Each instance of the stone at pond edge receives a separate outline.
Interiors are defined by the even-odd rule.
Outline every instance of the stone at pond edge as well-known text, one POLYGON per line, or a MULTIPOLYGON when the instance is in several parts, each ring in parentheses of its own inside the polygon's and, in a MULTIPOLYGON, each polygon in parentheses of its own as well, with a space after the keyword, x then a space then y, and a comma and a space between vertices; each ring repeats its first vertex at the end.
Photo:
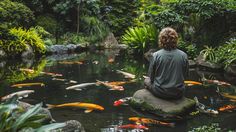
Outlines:
POLYGON ((82 48, 80 44, 75 44, 77 45, 73 44, 69 44, 67 45, 58 45, 46 46, 46 53, 49 54, 64 54, 76 52, 82 51, 84 48, 83 46, 82 48))
POLYGON ((197 58, 196 61, 197 65, 199 65, 199 66, 207 68, 211 70, 217 70, 215 71, 222 70, 223 69, 223 65, 221 64, 217 64, 206 61, 204 59, 203 55, 200 54, 197 58))
POLYGON ((195 102, 194 100, 183 97, 182 99, 176 100, 165 100, 158 98, 154 96, 146 89, 142 89, 137 91, 136 91, 134 95, 133 96, 133 100, 131 101, 135 102, 135 107, 139 107, 144 110, 147 111, 155 111, 156 114, 160 116, 163 115, 167 114, 168 115, 180 115, 184 114, 195 107, 195 102))
MULTIPOLYGON (((49 110, 45 108, 42 108, 39 113, 41 114, 45 114, 47 116, 41 121, 39 121, 46 124, 54 121, 54 119, 53 119, 49 110)), ((24 111, 25 110, 26 111, 32 107, 34 106, 25 102, 19 101, 18 105, 22 107, 24 111)))
POLYGON ((54 132, 85 132, 84 128, 83 127, 79 121, 74 120, 71 120, 64 122, 66 125, 67 126, 53 130, 51 131, 54 132))
POLYGON ((123 49, 127 49, 128 47, 128 46, 123 44, 119 44, 113 33, 109 33, 102 43, 99 45, 105 48, 114 48, 123 49))
POLYGON ((226 72, 229 74, 236 76, 236 64, 232 64, 230 65, 226 68, 226 72))
POLYGON ((22 55, 21 53, 21 58, 27 59, 31 59, 34 58, 34 52, 31 46, 29 45, 27 45, 26 51, 23 51, 22 55))

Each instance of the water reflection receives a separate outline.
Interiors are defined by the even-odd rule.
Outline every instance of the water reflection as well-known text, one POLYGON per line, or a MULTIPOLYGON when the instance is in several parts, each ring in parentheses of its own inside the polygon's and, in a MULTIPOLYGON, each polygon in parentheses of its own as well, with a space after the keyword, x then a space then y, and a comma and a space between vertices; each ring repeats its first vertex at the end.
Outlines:
MULTIPOLYGON (((105 132, 124 132, 128 131, 133 132, 142 130, 121 130, 116 127, 120 125, 129 124, 128 118, 134 116, 143 116, 127 106, 123 107, 113 107, 113 102, 121 98, 132 96, 134 92, 142 88, 143 84, 141 79, 134 83, 129 83, 124 85, 125 91, 111 91, 106 88, 97 86, 92 86, 85 89, 82 91, 68 90, 64 89, 69 86, 76 85, 68 83, 68 80, 75 80, 78 84, 88 82, 94 82, 98 79, 104 81, 128 81, 121 75, 116 73, 116 70, 123 70, 135 74, 140 78, 146 74, 148 66, 142 58, 135 59, 135 58, 121 54, 117 51, 109 51, 99 51, 92 53, 73 54, 60 56, 56 55, 27 62, 7 61, 1 61, 0 64, 1 69, 0 72, 0 94, 1 96, 21 90, 30 89, 35 90, 35 93, 23 100, 33 104, 41 102, 45 104, 59 104, 71 102, 85 102, 98 104, 104 106, 105 110, 101 112, 95 111, 86 115, 83 110, 63 109, 56 109, 51 110, 53 116, 57 121, 76 120, 80 121, 88 132, 96 132, 100 131, 105 132), (26 82, 44 82, 46 87, 42 88, 29 87, 21 89, 14 89, 10 87, 12 84, 26 82), (66 81, 61 81, 53 79, 53 77, 42 74, 39 72, 48 72, 59 73, 64 76, 57 78, 61 79, 66 79, 66 81), (21 68, 27 68, 35 70, 36 74, 31 74, 18 70, 21 68), (72 62, 77 61, 83 61, 83 64, 60 64, 61 61, 68 61, 72 62), (95 61, 99 62, 96 64, 93 62, 95 61)), ((157 132, 186 131, 199 126, 209 124, 215 122, 219 122, 222 128, 231 129, 236 129, 236 126, 232 123, 236 121, 236 116, 235 112, 230 113, 226 112, 214 117, 202 114, 180 122, 178 122, 175 128, 171 128, 151 126, 149 131, 157 132)), ((186 96, 190 98, 197 96, 200 102, 214 108, 230 103, 229 99, 221 97, 216 91, 218 86, 220 92, 228 93, 232 95, 236 94, 236 90, 235 86, 227 87, 219 86, 212 84, 209 85, 186 87, 186 96)), ((215 73, 199 70, 201 69, 192 69, 188 80, 201 81, 203 76, 209 79, 215 79, 224 81, 235 84, 235 80, 230 77, 220 73, 215 73)))

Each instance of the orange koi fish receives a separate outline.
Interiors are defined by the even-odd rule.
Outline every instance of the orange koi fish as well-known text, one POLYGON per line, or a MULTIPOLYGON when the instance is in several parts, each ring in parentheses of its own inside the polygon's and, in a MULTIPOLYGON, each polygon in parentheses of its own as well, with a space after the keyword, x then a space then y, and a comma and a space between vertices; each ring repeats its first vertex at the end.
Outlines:
POLYGON ((191 81, 184 81, 184 83, 188 86, 198 85, 202 85, 202 83, 201 82, 191 81))
POLYGON ((1 101, 4 101, 9 99, 13 97, 14 96, 16 96, 20 99, 24 97, 28 97, 29 94, 34 93, 34 90, 22 90, 24 91, 19 91, 5 96, 1 97, 1 101))
POLYGON ((234 105, 227 105, 225 106, 221 107, 220 106, 219 111, 227 111, 236 109, 236 106, 234 105))
POLYGON ((114 59, 113 58, 109 58, 108 61, 109 63, 113 63, 114 61, 114 59))
POLYGON ((236 96, 234 95, 230 95, 227 93, 220 93, 221 95, 227 98, 231 99, 236 100, 236 96))
POLYGON ((60 77, 64 75, 56 73, 46 72, 40 72, 43 74, 55 77, 60 77))
POLYGON ((19 88, 33 86, 45 86, 45 84, 43 83, 24 83, 20 84, 15 84, 10 87, 15 87, 19 88))
POLYGON ((112 85, 108 83, 97 80, 96 79, 97 83, 95 84, 100 85, 101 85, 101 84, 109 88, 109 90, 113 90, 124 91, 124 87, 122 86, 112 85))
POLYGON ((130 117, 129 120, 132 121, 133 121, 139 124, 141 123, 142 124, 154 124, 164 126, 173 127, 176 125, 173 123, 169 123, 156 120, 148 118, 134 117, 130 117))
POLYGON ((126 124, 128 125, 124 125, 118 126, 118 128, 123 129, 139 129, 148 130, 149 128, 140 124, 136 125, 138 124, 126 124))
POLYGON ((108 84, 113 85, 122 85, 134 82, 134 80, 130 80, 132 81, 119 81, 107 82, 108 84))
POLYGON ((103 111, 104 109, 105 108, 101 106, 96 104, 88 103, 75 102, 71 103, 68 103, 56 105, 47 104, 48 108, 48 109, 57 108, 71 107, 76 108, 80 108, 85 109, 85 113, 89 113, 93 111, 94 110, 98 110, 103 111))

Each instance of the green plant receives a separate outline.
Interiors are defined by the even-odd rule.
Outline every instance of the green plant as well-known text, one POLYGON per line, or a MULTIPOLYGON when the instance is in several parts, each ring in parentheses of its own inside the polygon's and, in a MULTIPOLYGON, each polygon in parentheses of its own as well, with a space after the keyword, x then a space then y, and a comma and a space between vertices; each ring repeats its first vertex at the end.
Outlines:
POLYGON ((190 131, 188 132, 218 132, 222 131, 220 127, 219 129, 219 124, 217 123, 211 123, 213 124, 201 126, 196 128, 194 128, 190 131))
POLYGON ((0 23, 3 23, 11 27, 16 26, 29 26, 29 24, 31 24, 34 19, 34 17, 33 13, 29 8, 22 4, 17 2, 12 2, 9 0, 1 0, 0 3, 0 23))
POLYGON ((205 46, 205 49, 204 49, 199 53, 203 55, 203 59, 205 60, 209 60, 209 61, 217 63, 215 62, 217 62, 216 58, 215 49, 211 47, 205 46))
POLYGON ((40 131, 47 130, 51 130, 57 128, 63 127, 66 125, 63 123, 50 124, 50 126, 42 126, 42 123, 39 121, 44 118, 45 118, 46 115, 40 114, 39 112, 42 108, 42 104, 38 104, 29 109, 25 111, 22 107, 18 106, 17 100, 16 102, 17 97, 15 96, 13 99, 9 100, 6 102, 0 104, 0 115, 1 119, 0 124, 0 131, 5 132, 9 131, 12 132, 16 132, 22 130, 22 129, 31 128, 35 131, 36 130, 42 130, 40 131))
MULTIPOLYGON (((26 30, 21 28, 11 28, 9 32, 14 35, 18 37, 18 40, 17 40, 22 46, 23 44, 21 43, 25 43, 24 44, 25 49, 24 50, 27 48, 27 44, 32 47, 33 51, 36 53, 40 54, 45 53, 46 48, 45 47, 43 40, 42 40, 40 35, 38 35, 37 30, 38 29, 31 28, 30 30, 26 30)), ((13 42, 11 46, 16 46, 15 50, 16 48, 17 50, 17 44, 19 43, 15 43, 13 42)))
POLYGON ((126 35, 125 33, 122 37, 122 42, 132 48, 136 49, 140 52, 142 52, 146 51, 147 48, 155 44, 157 44, 157 41, 158 31, 154 26, 146 25, 147 26, 140 27, 128 28, 130 29, 126 30, 126 35))
POLYGON ((198 52, 196 46, 190 43, 187 43, 183 41, 179 41, 178 44, 178 48, 182 50, 187 53, 188 57, 191 59, 193 59, 197 57, 198 52))
POLYGON ((37 17, 36 20, 36 25, 43 27, 44 29, 55 36, 58 29, 59 28, 60 28, 59 24, 55 18, 53 16, 49 15, 41 15, 37 17))

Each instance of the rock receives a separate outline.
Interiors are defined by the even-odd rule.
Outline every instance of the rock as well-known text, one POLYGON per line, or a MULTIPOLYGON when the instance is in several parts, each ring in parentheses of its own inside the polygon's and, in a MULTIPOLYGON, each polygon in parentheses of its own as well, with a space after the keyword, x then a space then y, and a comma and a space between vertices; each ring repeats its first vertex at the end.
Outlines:
POLYGON ((196 67, 196 62, 192 60, 188 60, 189 64, 189 67, 192 68, 196 67))
POLYGON ((206 61, 204 59, 203 55, 200 54, 197 58, 196 61, 197 65, 201 66, 202 67, 206 68, 210 70, 213 70, 218 71, 223 69, 223 65, 221 64, 217 64, 206 61))
POLYGON ((8 57, 7 56, 7 54, 2 50, 0 50, 0 59, 8 57))
POLYGON ((46 53, 49 54, 65 54, 70 53, 83 51, 85 48, 80 46, 80 44, 75 44, 77 45, 73 44, 70 44, 66 45, 58 45, 46 46, 46 53))
MULTIPOLYGON (((46 123, 48 123, 56 121, 53 119, 49 110, 45 108, 42 108, 39 113, 42 114, 48 115, 41 121, 40 122, 48 124, 46 123)), ((28 110, 30 108, 34 106, 25 102, 19 101, 18 105, 22 107, 24 110, 28 110)))
POLYGON ((4 68, 6 64, 6 61, 0 61, 0 68, 4 68))
POLYGON ((115 37, 113 33, 109 33, 102 43, 101 44, 102 47, 107 48, 126 48, 128 47, 124 45, 120 45, 115 37))
POLYGON ((226 69, 226 71, 228 74, 236 76, 236 64, 230 64, 226 69))
POLYGON ((144 54, 144 58, 148 60, 149 62, 151 58, 153 53, 157 51, 157 49, 150 49, 149 51, 144 54))
POLYGON ((131 104, 137 108, 138 107, 144 110, 155 114, 160 116, 167 115, 182 115, 186 113, 190 110, 192 110, 195 106, 195 101, 191 99, 184 97, 182 99, 176 100, 165 100, 158 98, 154 96, 146 89, 142 89, 137 91, 136 91, 131 102, 132 102, 131 104))
POLYGON ((64 127, 53 130, 52 132, 85 132, 85 131, 80 122, 75 120, 70 120, 65 122, 66 126, 64 127))
POLYGON ((34 52, 31 46, 27 45, 26 51, 25 51, 21 54, 21 58, 27 59, 31 59, 34 58, 34 52))

